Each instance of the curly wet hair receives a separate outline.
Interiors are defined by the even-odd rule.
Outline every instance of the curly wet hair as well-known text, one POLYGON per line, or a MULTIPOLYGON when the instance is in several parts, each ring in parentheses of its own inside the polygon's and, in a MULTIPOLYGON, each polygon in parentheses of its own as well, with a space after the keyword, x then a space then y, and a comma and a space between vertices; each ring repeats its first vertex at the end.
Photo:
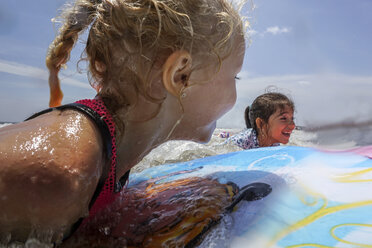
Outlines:
POLYGON ((130 107, 133 103, 129 94, 140 95, 150 101, 161 104, 164 99, 159 99, 151 95, 150 72, 162 61, 173 52, 180 49, 186 50, 194 57, 202 59, 193 60, 192 70, 199 69, 206 64, 215 66, 217 72, 223 60, 234 50, 233 43, 235 35, 244 35, 242 21, 235 6, 227 0, 76 0, 74 4, 63 11, 60 17, 62 23, 57 36, 49 48, 46 60, 46 64, 50 72, 49 81, 51 93, 50 107, 60 105, 63 95, 59 85, 58 73, 63 65, 69 60, 70 53, 83 30, 89 29, 84 58, 89 64, 89 82, 103 100, 112 114, 117 125, 122 131, 124 123, 116 114, 118 110, 130 107))

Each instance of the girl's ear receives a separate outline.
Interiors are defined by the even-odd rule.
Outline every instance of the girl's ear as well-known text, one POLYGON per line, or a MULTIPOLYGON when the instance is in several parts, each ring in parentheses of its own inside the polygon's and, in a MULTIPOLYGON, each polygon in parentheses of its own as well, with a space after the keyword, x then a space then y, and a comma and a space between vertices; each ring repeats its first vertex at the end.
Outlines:
POLYGON ((258 130, 262 130, 263 125, 264 123, 263 118, 262 120, 259 116, 258 118, 256 118, 255 122, 257 129, 258 130))
POLYGON ((186 87, 188 83, 191 71, 191 67, 192 63, 191 56, 187 51, 179 50, 172 53, 167 59, 163 66, 163 72, 162 77, 164 86, 167 90, 170 93, 176 97, 179 97, 182 89, 186 87))

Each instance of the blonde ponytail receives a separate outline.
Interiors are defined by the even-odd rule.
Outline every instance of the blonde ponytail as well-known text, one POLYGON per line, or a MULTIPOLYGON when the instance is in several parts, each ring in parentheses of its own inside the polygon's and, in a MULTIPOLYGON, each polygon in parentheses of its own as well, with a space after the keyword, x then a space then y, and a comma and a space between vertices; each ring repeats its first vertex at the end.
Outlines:
POLYGON ((46 59, 46 65, 49 70, 49 78, 50 96, 49 107, 55 107, 61 105, 63 94, 60 85, 58 74, 62 66, 67 63, 70 57, 70 53, 76 42, 80 33, 88 27, 93 20, 96 7, 100 1, 95 2, 93 1, 77 1, 75 5, 71 8, 62 13, 66 15, 64 25, 59 29, 59 33, 49 47, 46 59))

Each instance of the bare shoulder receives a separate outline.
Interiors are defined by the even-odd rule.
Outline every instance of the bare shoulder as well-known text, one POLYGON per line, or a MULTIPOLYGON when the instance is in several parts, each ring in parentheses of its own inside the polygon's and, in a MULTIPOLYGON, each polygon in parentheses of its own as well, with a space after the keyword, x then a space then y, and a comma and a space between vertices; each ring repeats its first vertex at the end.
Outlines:
POLYGON ((35 224, 53 229, 71 225, 79 218, 88 213, 88 205, 100 176, 104 161, 101 137, 94 123, 83 114, 70 110, 64 111, 54 111, 25 122, 4 127, 0 129, 0 193, 1 197, 0 212, 8 214, 7 219, 0 219, 0 225, 16 231, 20 222, 24 226, 35 224))
POLYGON ((79 173, 89 172, 90 163, 96 162, 98 158, 102 156, 102 143, 99 132, 92 121, 83 114, 70 110, 64 111, 54 111, 40 116, 34 119, 24 122, 4 127, 0 131, 0 147, 2 163, 8 164, 12 164, 12 167, 26 167, 26 164, 33 164, 38 163, 43 164, 43 167, 50 167, 52 168, 61 167, 66 170, 79 170, 79 173))

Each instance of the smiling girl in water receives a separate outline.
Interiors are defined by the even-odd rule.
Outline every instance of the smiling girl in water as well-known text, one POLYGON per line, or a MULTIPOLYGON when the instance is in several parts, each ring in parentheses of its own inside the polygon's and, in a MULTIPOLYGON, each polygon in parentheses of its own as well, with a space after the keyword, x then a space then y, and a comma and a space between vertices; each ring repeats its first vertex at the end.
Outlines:
POLYGON ((169 140, 191 140, 199 142, 208 142, 215 127, 216 120, 232 108, 236 100, 235 77, 241 68, 245 51, 245 45, 242 20, 233 5, 225 0, 77 0, 74 5, 63 13, 64 20, 57 36, 49 48, 46 64, 50 72, 49 83, 51 91, 50 108, 34 115, 24 122, 0 128, 0 242, 6 245, 14 241, 24 241, 36 235, 58 243, 87 222, 100 210, 108 207, 122 189, 130 169, 154 148, 169 140), (86 28, 89 32, 85 50, 89 68, 90 83, 97 91, 96 97, 60 106, 63 95, 59 84, 58 73, 68 60, 71 52, 81 33, 86 28))
POLYGON ((288 144, 290 136, 295 127, 293 113, 294 115, 294 103, 286 96, 280 93, 265 93, 265 94, 258 96, 251 105, 246 108, 244 116, 247 129, 227 139, 225 143, 235 144, 243 149, 248 149, 271 146, 276 146, 280 144, 288 144))

